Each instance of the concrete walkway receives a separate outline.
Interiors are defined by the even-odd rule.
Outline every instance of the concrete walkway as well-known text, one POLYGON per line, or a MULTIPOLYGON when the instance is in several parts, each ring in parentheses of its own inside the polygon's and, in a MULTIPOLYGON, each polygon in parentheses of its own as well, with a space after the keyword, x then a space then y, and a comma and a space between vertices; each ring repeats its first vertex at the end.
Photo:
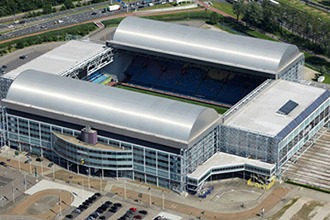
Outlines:
POLYGON ((306 202, 310 201, 310 199, 304 198, 299 198, 290 208, 286 210, 286 211, 281 217, 279 220, 285 220, 292 219, 292 218, 303 206, 306 202))

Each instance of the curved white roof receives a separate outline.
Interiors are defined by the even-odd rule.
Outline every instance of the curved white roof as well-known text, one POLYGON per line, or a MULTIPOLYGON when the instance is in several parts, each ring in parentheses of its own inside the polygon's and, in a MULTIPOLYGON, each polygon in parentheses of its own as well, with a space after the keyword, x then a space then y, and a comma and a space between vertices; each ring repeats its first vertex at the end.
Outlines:
POLYGON ((88 41, 72 40, 36 58, 5 74, 3 77, 14 80, 20 73, 26 70, 32 69, 53 74, 59 75, 65 71, 80 63, 89 59, 105 50, 104 45, 95 43, 88 41))
POLYGON ((175 24, 133 17, 126 17, 119 25, 114 34, 113 40, 109 42, 113 45, 136 48, 185 57, 224 65, 233 66, 246 69, 276 74, 301 55, 298 48, 293 45, 231 34, 175 24))
POLYGON ((28 106, 31 108, 40 109, 47 112, 55 112, 60 118, 60 115, 70 115, 71 118, 83 118, 95 122, 113 127, 118 128, 118 133, 123 134, 123 130, 133 131, 135 133, 143 133, 152 136, 172 140, 186 144, 218 121, 219 117, 215 110, 199 106, 158 97, 125 90, 91 83, 31 70, 20 73, 10 87, 4 103, 13 103, 28 106))

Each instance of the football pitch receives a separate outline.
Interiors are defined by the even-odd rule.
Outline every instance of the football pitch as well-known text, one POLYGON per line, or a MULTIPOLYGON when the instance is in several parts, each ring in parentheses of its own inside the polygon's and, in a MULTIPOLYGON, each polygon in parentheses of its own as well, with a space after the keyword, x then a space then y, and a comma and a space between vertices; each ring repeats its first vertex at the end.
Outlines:
POLYGON ((156 96, 165 98, 179 101, 202 106, 215 109, 219 114, 222 114, 226 112, 229 108, 224 107, 210 104, 206 103, 200 102, 193 100, 183 98, 160 93, 154 92, 147 90, 140 89, 127 86, 123 85, 116 85, 116 88, 119 88, 129 90, 146 94, 156 96))

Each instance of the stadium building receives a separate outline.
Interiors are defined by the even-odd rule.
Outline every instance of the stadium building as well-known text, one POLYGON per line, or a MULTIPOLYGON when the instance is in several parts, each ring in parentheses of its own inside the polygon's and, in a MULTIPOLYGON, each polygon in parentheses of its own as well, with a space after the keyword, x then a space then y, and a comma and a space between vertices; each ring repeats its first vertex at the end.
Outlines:
POLYGON ((301 77, 304 58, 296 46, 178 25, 127 16, 120 24, 109 41, 104 45, 81 41, 72 41, 2 76, 0 80, 1 92, 1 143, 16 149, 32 152, 47 157, 68 170, 89 175, 105 177, 126 177, 179 191, 197 192, 206 181, 236 176, 243 178, 255 177, 266 183, 272 177, 281 177, 282 168, 289 159, 306 144, 313 140, 313 136, 324 126, 328 126, 330 94, 328 90, 298 83, 301 77), (211 108, 114 87, 117 83, 131 87, 231 107, 226 113, 221 115, 211 108))

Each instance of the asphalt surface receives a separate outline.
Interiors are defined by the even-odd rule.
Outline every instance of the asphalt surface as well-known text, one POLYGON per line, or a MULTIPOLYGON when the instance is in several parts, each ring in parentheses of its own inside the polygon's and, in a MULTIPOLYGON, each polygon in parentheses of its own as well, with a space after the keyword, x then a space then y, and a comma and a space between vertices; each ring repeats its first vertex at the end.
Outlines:
MULTIPOLYGON (((120 10, 110 12, 103 9, 94 9, 104 5, 108 5, 104 2, 100 3, 64 11, 61 11, 47 15, 40 16, 33 18, 23 19, 23 20, 14 22, 6 25, 0 23, 0 41, 21 36, 27 35, 38 32, 46 30, 54 29, 71 25, 81 23, 87 21, 101 18, 136 10, 142 8, 149 7, 149 5, 143 1, 139 1, 135 2, 131 2, 125 5, 121 4, 120 10)), ((155 5, 163 3, 159 1, 154 3, 155 5)))
POLYGON ((20 50, 17 50, 4 56, 0 57, 0 76, 7 73, 28 62, 49 51, 65 43, 66 42, 50 42, 52 43, 48 43, 32 46, 34 47, 27 47, 20 50), (21 56, 26 56, 25 59, 20 59, 21 56), (4 69, 3 66, 7 66, 4 69))

